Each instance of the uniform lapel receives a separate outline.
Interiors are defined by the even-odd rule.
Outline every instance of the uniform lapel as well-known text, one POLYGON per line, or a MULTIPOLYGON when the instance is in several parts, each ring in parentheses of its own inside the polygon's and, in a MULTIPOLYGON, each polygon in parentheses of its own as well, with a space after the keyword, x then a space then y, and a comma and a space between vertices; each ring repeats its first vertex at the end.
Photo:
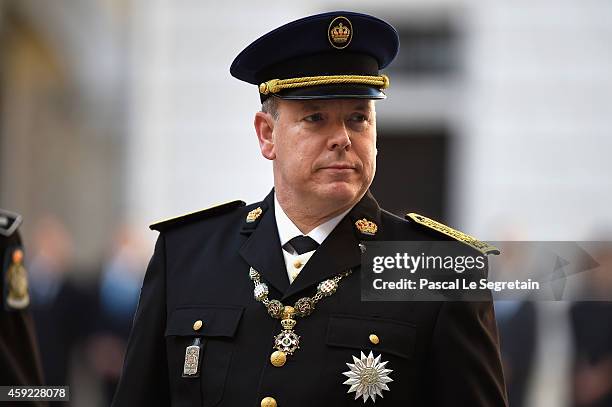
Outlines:
POLYGON ((356 271, 361 262, 361 252, 359 246, 360 241, 376 239, 376 235, 380 232, 380 207, 369 191, 364 196, 336 227, 315 252, 298 276, 285 293, 281 301, 315 285, 322 281, 349 269, 356 271), (363 219, 374 223, 378 229, 374 234, 363 233, 356 227, 355 222, 363 219))
POLYGON ((274 190, 272 190, 264 200, 259 207, 263 210, 259 218, 252 222, 245 221, 241 233, 251 235, 240 248, 239 253, 248 264, 259 272, 265 282, 269 284, 281 293, 285 293, 289 286, 289 282, 285 265, 284 259, 282 255, 274 211, 274 190))

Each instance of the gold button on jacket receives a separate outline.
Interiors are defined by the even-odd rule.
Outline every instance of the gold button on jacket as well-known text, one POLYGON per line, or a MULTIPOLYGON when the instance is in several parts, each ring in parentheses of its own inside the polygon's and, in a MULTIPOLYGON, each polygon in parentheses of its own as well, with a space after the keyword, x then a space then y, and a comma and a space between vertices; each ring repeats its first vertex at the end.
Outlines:
POLYGON ((266 397, 261 400, 261 407, 277 407, 277 403, 275 399, 272 397, 266 397))
POLYGON ((196 331, 200 330, 202 328, 203 324, 202 320, 196 320, 193 325, 193 330, 196 331))

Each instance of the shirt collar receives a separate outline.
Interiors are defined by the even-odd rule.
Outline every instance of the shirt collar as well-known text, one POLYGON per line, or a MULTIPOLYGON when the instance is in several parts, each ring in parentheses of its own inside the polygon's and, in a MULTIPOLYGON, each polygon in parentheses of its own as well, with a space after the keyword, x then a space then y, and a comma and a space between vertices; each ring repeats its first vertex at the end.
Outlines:
MULTIPOLYGON (((291 220, 284 211, 279 203, 275 193, 274 196, 274 203, 275 215, 281 247, 294 237, 303 235, 299 229, 291 220)), ((310 237, 320 244, 324 241, 344 217, 352 208, 349 209, 318 226, 305 235, 310 237)))

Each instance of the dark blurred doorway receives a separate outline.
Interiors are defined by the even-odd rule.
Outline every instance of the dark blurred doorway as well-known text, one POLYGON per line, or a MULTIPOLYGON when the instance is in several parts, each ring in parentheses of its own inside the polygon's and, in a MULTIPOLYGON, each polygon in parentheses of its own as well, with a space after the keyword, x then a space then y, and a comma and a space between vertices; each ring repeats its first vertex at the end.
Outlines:
POLYGON ((432 218, 445 220, 447 213, 448 176, 449 134, 445 129, 409 129, 398 131, 383 131, 379 133, 378 145, 377 168, 376 176, 372 185, 371 190, 381 206, 397 215, 402 217, 409 212, 417 212, 432 218))

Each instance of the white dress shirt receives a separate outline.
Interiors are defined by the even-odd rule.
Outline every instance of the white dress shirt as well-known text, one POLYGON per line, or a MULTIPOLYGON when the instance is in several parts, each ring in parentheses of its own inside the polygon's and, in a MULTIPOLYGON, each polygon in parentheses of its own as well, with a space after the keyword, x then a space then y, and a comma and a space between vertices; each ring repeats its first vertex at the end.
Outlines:
MULTIPOLYGON (((299 229, 286 214, 279 203, 275 194, 275 217, 282 251, 290 283, 292 283, 316 250, 304 253, 300 255, 296 253, 290 253, 282 248, 288 241, 297 236, 302 236, 303 234, 299 229)), ((352 208, 349 209, 318 226, 305 235, 310 237, 320 245, 324 241, 343 218, 352 208)))

